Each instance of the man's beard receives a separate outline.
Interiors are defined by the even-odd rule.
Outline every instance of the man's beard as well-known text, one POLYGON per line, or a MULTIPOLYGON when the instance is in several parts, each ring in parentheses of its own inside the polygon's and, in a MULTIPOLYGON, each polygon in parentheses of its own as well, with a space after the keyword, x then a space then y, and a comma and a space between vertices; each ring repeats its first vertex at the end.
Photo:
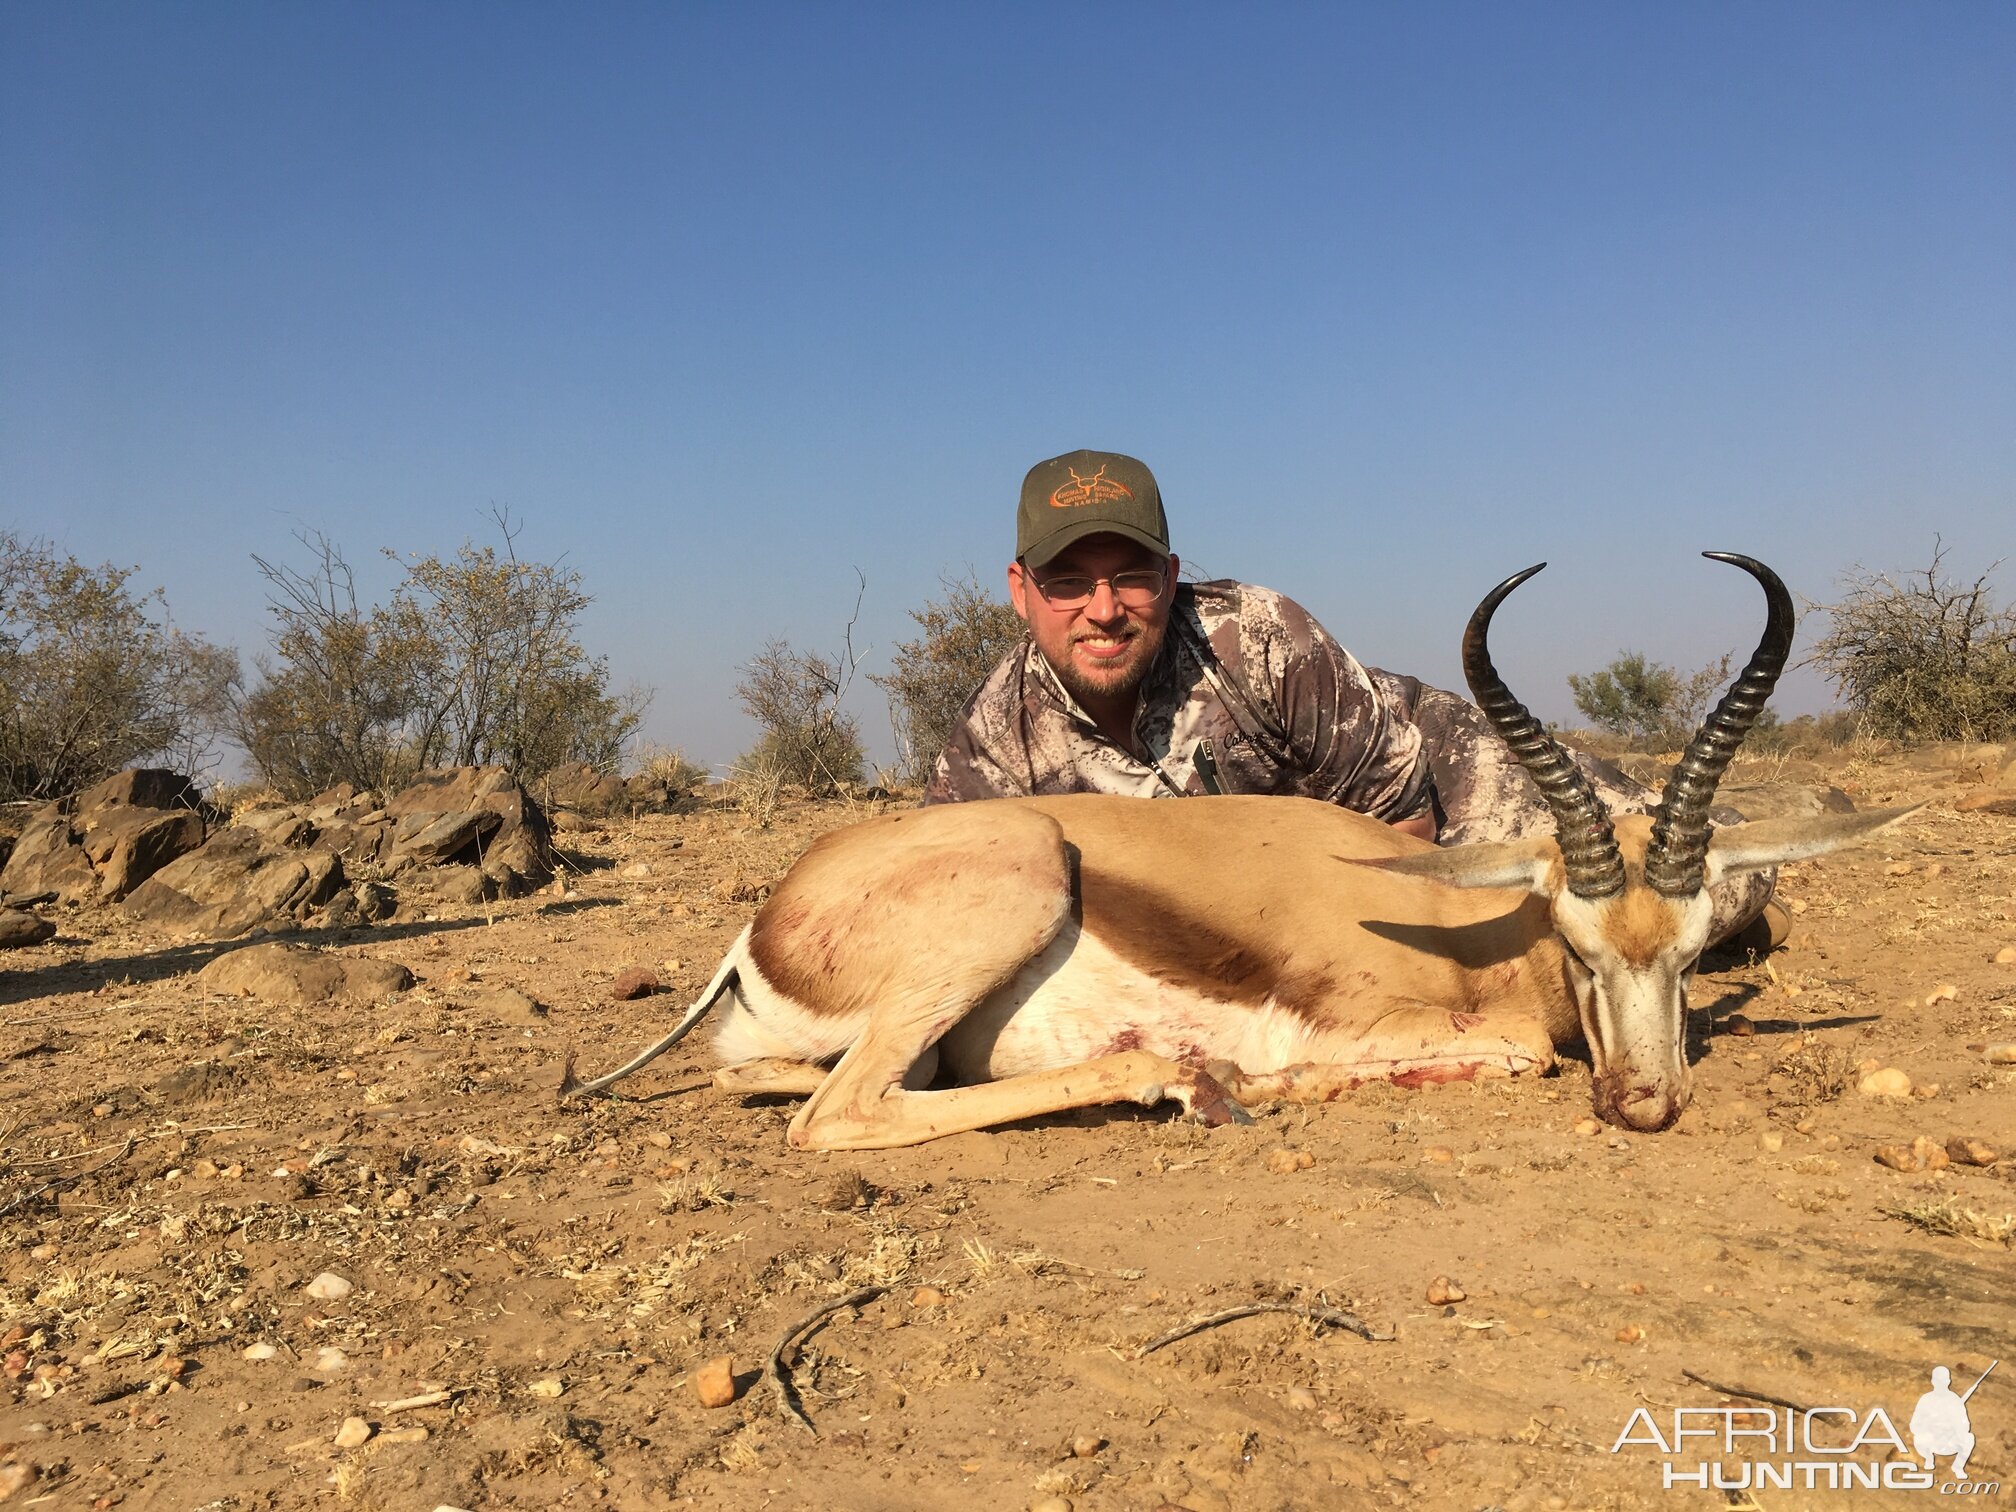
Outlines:
MULTIPOLYGON (((1064 688, 1081 703, 1131 695, 1138 690, 1150 671, 1160 650, 1167 628, 1165 624, 1151 630, 1137 626, 1132 627, 1131 652, 1121 667, 1088 672, 1073 655, 1067 654, 1063 667, 1052 667, 1064 688)), ((1089 637, 1074 634, 1069 645, 1089 637)))

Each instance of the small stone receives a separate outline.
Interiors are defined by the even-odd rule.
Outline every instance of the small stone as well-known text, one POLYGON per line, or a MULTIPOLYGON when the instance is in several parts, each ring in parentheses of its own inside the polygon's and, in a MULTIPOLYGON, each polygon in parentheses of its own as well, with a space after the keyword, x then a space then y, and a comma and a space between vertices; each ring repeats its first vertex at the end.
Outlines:
POLYGON ((1912 1088, 1912 1082, 1907 1073, 1893 1066, 1870 1071, 1858 1083, 1858 1090, 1863 1096, 1900 1098, 1909 1096, 1912 1088))
POLYGON ((1723 1022, 1723 1028, 1730 1036, 1747 1038, 1755 1036, 1757 1032, 1755 1022, 1742 1013, 1732 1013, 1723 1022))
POLYGON ((653 875, 653 869, 648 862, 638 861, 623 867, 618 874, 621 878, 631 880, 639 880, 648 878, 653 875))
POLYGON ((318 1300, 328 1301, 341 1300, 351 1295, 355 1288, 352 1282, 332 1272, 323 1272, 311 1280, 303 1289, 307 1295, 318 1300))
POLYGON ((1913 1094, 1917 1099, 1928 1100, 1937 1097, 1941 1089, 1941 1085, 1936 1082, 1916 1084, 1913 1089, 1913 1094))
POLYGON ((309 1363, 309 1368, 313 1371, 326 1374, 340 1372, 348 1367, 349 1359, 343 1350, 335 1346, 323 1346, 317 1350, 309 1363))
POLYGON ((1467 1293, 1456 1281, 1445 1275, 1434 1277, 1428 1285, 1426 1291, 1426 1300, 1432 1304, 1439 1306, 1460 1302, 1466 1299, 1467 1293))
POLYGON ((1450 1148, 1442 1146, 1431 1146, 1423 1151, 1423 1159, 1431 1163, 1446 1164, 1453 1163, 1455 1159, 1455 1153, 1450 1148))
POLYGON ((1083 1459, 1094 1458, 1106 1445, 1107 1440, 1097 1435, 1081 1434, 1073 1437, 1070 1447, 1072 1457, 1083 1459))
POLYGON ((1923 1006, 1930 1007, 1942 1001, 1956 1000, 1958 988, 1953 984, 1948 982, 1940 984, 1923 999, 1923 1006))
POLYGON ((1593 1117, 1586 1116, 1577 1120, 1573 1127, 1573 1132, 1579 1137, 1591 1137, 1601 1132, 1602 1124, 1593 1117))
POLYGON ((60 1252, 59 1246, 54 1243, 45 1242, 34 1246, 29 1253, 31 1259, 44 1262, 56 1258, 60 1252))
POLYGON ((720 1409, 733 1403, 737 1395, 731 1356, 723 1355, 710 1360, 692 1372, 691 1383, 696 1397, 703 1407, 720 1409))
POLYGON ((242 1358, 251 1362, 261 1362, 273 1359, 280 1352, 273 1344, 261 1341, 247 1346, 242 1352, 242 1358))
POLYGON ((1995 964, 2016 964, 2016 945, 2005 946, 1998 950, 1992 959, 1995 964))
POLYGON ((1897 1145, 1878 1146, 1872 1158, 1878 1163, 1896 1171, 1908 1173, 1920 1170, 1922 1166, 1909 1146, 1897 1145))
POLYGON ((911 1305, 916 1308, 927 1308, 943 1306, 948 1298, 937 1286, 922 1285, 915 1288, 911 1296, 911 1305))
POLYGON ((565 1394, 566 1387, 563 1381, 556 1377, 550 1377, 537 1380, 529 1384, 526 1389, 528 1395, 542 1400, 556 1400, 565 1394))
POLYGON ((1273 1174, 1288 1174, 1312 1167, 1315 1162, 1311 1152, 1278 1148, 1269 1153, 1266 1160, 1266 1169, 1273 1174))
POLYGON ((1761 1131, 1758 1137, 1758 1147, 1765 1153, 1778 1153, 1783 1149, 1784 1137, 1781 1132, 1774 1130, 1761 1131))
POLYGON ((389 1431, 378 1435, 379 1442, 386 1444, 400 1444, 424 1442, 430 1435, 430 1430, 426 1426, 415 1425, 389 1431))
POLYGON ((1794 899, 1787 902, 1787 908, 1796 915, 1802 915, 1807 911, 1809 906, 1805 899, 1794 899))
POLYGON ((1286 1404, 1292 1411, 1307 1412, 1315 1410, 1318 1404, 1314 1393, 1305 1386, 1298 1385, 1289 1387, 1285 1396, 1286 1404))
POLYGON ((1943 1145, 1925 1136, 1917 1136, 1909 1148, 1920 1169, 1931 1170, 1944 1169, 1949 1163, 1949 1157, 1943 1145))
POLYGON ((1911 862, 1899 861, 1890 864, 1886 869, 1887 874, 1893 876, 1902 876, 1910 874, 1912 867, 1911 862))
POLYGON ((1615 1335, 1617 1342, 1628 1344, 1636 1344, 1641 1342, 1647 1337, 1647 1332, 1641 1325, 1631 1324, 1620 1328, 1615 1335))
POLYGON ((340 1449, 351 1449, 360 1447, 371 1439, 373 1430, 369 1422, 360 1417, 351 1416, 345 1418, 334 1437, 334 1445, 340 1449))
POLYGON ((1047 1496, 1030 1503, 1029 1512, 1073 1512, 1074 1504, 1067 1498, 1060 1496, 1047 1496))
POLYGON ((612 999, 619 1001, 633 1000, 658 992, 661 985, 656 975, 646 968, 633 966, 621 970, 612 981, 610 991, 612 999))
POLYGON ((1980 1140, 1956 1135, 1947 1140, 1945 1150, 1950 1160, 1959 1164, 1981 1167, 1992 1166, 1999 1158, 1997 1150, 1992 1146, 1980 1140))

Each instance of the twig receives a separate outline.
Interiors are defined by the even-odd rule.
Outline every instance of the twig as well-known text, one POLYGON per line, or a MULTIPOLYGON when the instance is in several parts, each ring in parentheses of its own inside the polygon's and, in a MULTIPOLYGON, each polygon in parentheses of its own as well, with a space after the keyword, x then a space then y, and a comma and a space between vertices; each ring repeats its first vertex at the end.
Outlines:
POLYGON ((1723 1395, 1760 1401, 1802 1412, 1812 1410, 1806 1404, 1772 1394, 1743 1387, 1716 1382, 1690 1369, 1683 1368, 1681 1373, 1686 1379, 1723 1395))
POLYGON ((1 1218, 69 1184, 77 1182, 122 1160, 134 1147, 134 1142, 128 1138, 120 1150, 103 1162, 81 1171, 55 1177, 36 1190, 22 1195, 0 1207, 1 1218))
POLYGON ((0 1021, 0 1027, 24 1027, 79 1020, 99 1016, 133 1006, 130 1004, 116 1004, 93 1009, 61 1014, 16 1018, 0 1021))
POLYGON ((889 1289, 884 1285, 871 1285, 857 1290, 840 1299, 823 1305, 787 1329, 773 1350, 765 1366, 764 1375, 770 1382, 779 1403, 786 1414, 815 1436, 818 1432, 798 1404, 797 1395, 789 1380, 783 1362, 785 1352, 828 1318, 847 1308, 860 1305, 884 1295, 889 1289))
POLYGON ((1302 1317, 1316 1323, 1339 1327, 1369 1341, 1380 1342, 1390 1341, 1395 1337, 1391 1331, 1379 1332, 1352 1314, 1337 1309, 1311 1304, 1280 1302, 1258 1302, 1237 1307, 1183 1324, 1157 1337, 1138 1349, 1132 1357, 1137 1360, 1162 1347, 1209 1328, 1247 1317, 1268 1313, 1286 1313, 1302 1317))
POLYGON ((372 1406, 386 1414, 444 1404, 451 1401, 456 1394, 456 1389, 444 1389, 384 1402, 373 1402, 372 1406))

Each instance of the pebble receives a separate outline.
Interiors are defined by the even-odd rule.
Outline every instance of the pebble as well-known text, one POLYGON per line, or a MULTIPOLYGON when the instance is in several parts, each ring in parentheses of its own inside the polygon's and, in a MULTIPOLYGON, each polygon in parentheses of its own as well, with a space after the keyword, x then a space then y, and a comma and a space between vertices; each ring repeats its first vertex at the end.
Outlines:
POLYGON ((921 1308, 936 1307, 944 1305, 947 1299, 945 1293, 935 1286, 921 1285, 914 1289, 910 1299, 912 1307, 921 1308))
POLYGON ((1965 1165, 1985 1167, 1993 1165, 1999 1157, 1997 1149, 1982 1141, 1962 1136, 1953 1136, 1946 1141, 1945 1149, 1948 1156, 1953 1162, 1965 1165))
POLYGON ((1285 1399, 1287 1405, 1292 1411, 1303 1412, 1313 1411, 1317 1406, 1317 1400, 1313 1392, 1307 1387, 1298 1385, 1288 1388, 1285 1399))
POLYGON ((345 1418, 334 1437, 335 1446, 342 1449, 350 1449, 360 1447, 371 1439, 374 1430, 364 1418, 352 1416, 345 1418))
POLYGON ((1919 1136, 1908 1145, 1880 1146, 1873 1155, 1877 1162, 1899 1172, 1913 1172, 1942 1169, 1949 1164, 1949 1156, 1944 1148, 1925 1136, 1919 1136))
POLYGON ((1941 983, 1923 999, 1923 1006, 1931 1007, 1942 1001, 1951 1001, 1957 998, 1957 987, 1951 983, 1941 983))
POLYGON ((431 1432, 426 1426, 414 1425, 407 1427, 388 1431, 378 1435, 380 1443, 399 1444, 423 1442, 429 1438, 431 1432))
POLYGON ((39 1261, 45 1261, 55 1258, 60 1252, 59 1247, 53 1243, 43 1243, 35 1246, 30 1250, 30 1258, 39 1261))
POLYGON ((1038 1499, 1030 1504, 1029 1512, 1073 1512, 1073 1503, 1067 1498, 1059 1496, 1049 1496, 1038 1499))
POLYGON ((1265 1168, 1272 1174, 1288 1174, 1314 1166, 1314 1157, 1310 1152, 1279 1148, 1268 1154, 1265 1168))
POLYGON ((619 875, 622 879, 638 880, 648 878, 653 875, 653 869, 648 862, 638 861, 625 866, 620 870, 619 875))
POLYGON ((1778 1153, 1783 1149, 1784 1137, 1781 1132, 1774 1130, 1761 1131, 1758 1137, 1759 1149, 1766 1153, 1778 1153))
POLYGON ((320 1373, 335 1373, 346 1369, 349 1363, 348 1357, 343 1350, 335 1346, 323 1346, 316 1351, 308 1365, 311 1370, 320 1373))
POLYGON ((1635 1344, 1643 1341, 1646 1336, 1646 1331, 1641 1325, 1631 1324, 1617 1330, 1615 1337, 1618 1342, 1628 1344, 1635 1344))
POLYGON ((612 999, 619 1001, 633 1000, 658 992, 662 986, 656 975, 647 968, 633 966, 622 969, 612 981, 610 990, 612 999))
POLYGON ((1901 1098, 1909 1095, 1912 1088, 1911 1080, 1907 1073, 1893 1066, 1870 1071, 1858 1083, 1858 1090, 1863 1096, 1901 1098))
POLYGON ((307 1295, 318 1300, 330 1301, 343 1299, 352 1294, 355 1288, 352 1282, 332 1272, 323 1272, 311 1280, 304 1288, 307 1295))
POLYGON ((1591 1137, 1600 1132, 1602 1127, 1601 1123, 1593 1117, 1586 1116, 1577 1120, 1573 1127, 1573 1132, 1577 1135, 1583 1137, 1591 1137))
POLYGON ((1890 864, 1886 869, 1887 874, 1893 876, 1902 876, 1910 874, 1912 867, 1910 862, 1899 861, 1890 864))
POLYGON ((709 1360, 692 1373, 691 1382, 696 1397, 703 1407, 720 1408, 730 1405, 736 1399, 737 1391, 731 1356, 723 1355, 709 1360))
POLYGON ((2016 945, 2005 946, 1998 950, 1992 959, 1995 964, 2016 964, 2016 945))
POLYGON ((1754 1037, 1757 1033, 1755 1022, 1742 1013, 1732 1013, 1723 1022, 1723 1030, 1734 1037, 1754 1037))
POLYGON ((275 1345, 265 1342, 256 1342, 246 1347, 242 1352, 242 1359, 253 1362, 261 1362, 273 1359, 279 1352, 275 1345))
POLYGON ((566 1390, 565 1383, 556 1376, 533 1381, 526 1389, 529 1396, 545 1400, 555 1400, 564 1395, 566 1390))
POLYGON ((1072 1457, 1083 1459, 1095 1457, 1106 1445, 1106 1439, 1096 1435, 1082 1434, 1074 1437, 1071 1442, 1070 1449, 1072 1457))
POLYGON ((1454 1162, 1455 1154, 1450 1148, 1442 1146, 1430 1146, 1424 1152, 1424 1159, 1432 1163, 1448 1164, 1454 1162))
POLYGON ((1432 1304, 1440 1306, 1463 1301, 1467 1298, 1467 1292, 1455 1280, 1443 1274, 1432 1279, 1426 1290, 1426 1300, 1432 1304))

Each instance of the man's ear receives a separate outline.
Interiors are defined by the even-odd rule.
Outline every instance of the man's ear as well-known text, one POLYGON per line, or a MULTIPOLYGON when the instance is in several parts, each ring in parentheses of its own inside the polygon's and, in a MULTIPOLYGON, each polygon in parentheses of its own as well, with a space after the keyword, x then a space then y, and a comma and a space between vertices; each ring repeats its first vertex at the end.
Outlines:
POLYGON ((1167 559, 1168 581, 1171 587, 1177 581, 1180 567, 1180 562, 1178 556, 1172 552, 1167 559))
POLYGON ((1010 600, 1013 609, 1026 625, 1029 618, 1026 600, 1028 584, 1026 571, 1019 558, 1011 560, 1007 570, 1010 600))

